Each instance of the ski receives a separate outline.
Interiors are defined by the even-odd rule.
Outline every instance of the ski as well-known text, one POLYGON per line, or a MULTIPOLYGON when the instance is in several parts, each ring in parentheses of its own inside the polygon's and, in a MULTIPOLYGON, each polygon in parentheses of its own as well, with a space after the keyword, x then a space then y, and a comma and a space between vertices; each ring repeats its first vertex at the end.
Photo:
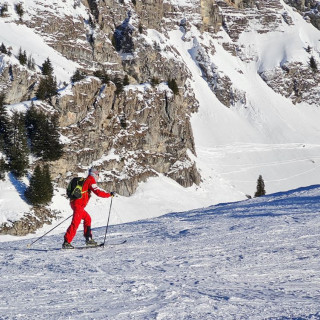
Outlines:
POLYGON ((101 243, 96 245, 80 246, 75 246, 72 248, 62 248, 62 250, 72 250, 76 249, 77 250, 81 250, 95 248, 103 247, 108 246, 114 246, 123 244, 127 242, 127 240, 121 240, 123 241, 112 243, 101 243))

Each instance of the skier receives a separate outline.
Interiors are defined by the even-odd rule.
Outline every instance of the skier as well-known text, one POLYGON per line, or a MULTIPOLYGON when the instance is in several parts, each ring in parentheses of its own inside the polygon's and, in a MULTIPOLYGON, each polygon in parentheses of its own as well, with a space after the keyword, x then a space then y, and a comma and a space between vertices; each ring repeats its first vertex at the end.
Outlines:
POLYGON ((71 223, 66 232, 64 238, 64 242, 62 246, 65 249, 74 248, 71 243, 76 233, 81 220, 83 220, 84 226, 84 236, 86 239, 86 244, 95 246, 98 243, 92 239, 91 224, 91 218, 89 214, 84 210, 90 198, 92 192, 98 196, 103 198, 114 197, 114 192, 108 193, 98 187, 96 183, 99 178, 99 172, 96 168, 91 168, 85 181, 82 188, 82 197, 79 199, 71 200, 70 203, 71 207, 73 210, 73 217, 71 223))

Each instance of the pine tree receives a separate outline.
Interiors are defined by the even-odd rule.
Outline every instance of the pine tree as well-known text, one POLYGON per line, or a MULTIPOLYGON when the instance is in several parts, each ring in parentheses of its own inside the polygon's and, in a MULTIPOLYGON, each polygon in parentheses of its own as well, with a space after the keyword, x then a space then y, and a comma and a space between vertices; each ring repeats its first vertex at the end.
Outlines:
POLYGON ((44 137, 45 141, 44 139, 45 144, 44 145, 43 160, 48 161, 55 161, 59 159, 60 159, 63 154, 63 144, 60 143, 60 135, 58 129, 59 126, 58 121, 58 117, 57 115, 53 115, 50 119, 47 119, 46 124, 46 134, 44 137))
POLYGON ((25 121, 23 113, 14 112, 11 120, 9 126, 7 151, 7 155, 9 162, 9 167, 12 173, 18 178, 19 178, 26 174, 26 169, 28 168, 29 162, 28 158, 29 152, 27 142, 27 137, 24 123, 25 121))
POLYGON ((121 78, 117 77, 113 80, 113 81, 116 87, 116 89, 115 94, 118 95, 122 92, 123 92, 123 80, 121 78))
POLYGON ((3 17, 7 14, 5 13, 8 12, 8 5, 9 4, 5 3, 1 6, 0 11, 0 16, 3 17))
POLYGON ((34 71, 35 69, 35 61, 30 54, 27 61, 27 65, 30 70, 34 71))
POLYGON ((0 180, 4 180, 5 176, 5 172, 7 171, 7 166, 4 159, 1 156, 0 161, 0 180))
POLYGON ((126 86, 130 84, 130 83, 128 75, 125 75, 124 79, 123 80, 123 86, 126 86))
POLYGON ((318 70, 317 63, 314 57, 312 55, 310 58, 309 64, 313 72, 317 72, 318 70))
POLYGON ((2 43, 0 47, 0 52, 4 54, 7 54, 8 52, 4 44, 2 43))
POLYGON ((20 18, 21 20, 22 18, 22 17, 24 14, 24 10, 22 6, 22 3, 19 3, 15 5, 15 10, 19 16, 20 18))
POLYGON ((74 83, 82 80, 87 76, 83 73, 85 72, 83 72, 78 69, 77 69, 74 74, 71 78, 71 81, 74 83))
POLYGON ((32 177, 31 175, 29 186, 25 192, 25 196, 28 202, 35 206, 43 205, 48 204, 52 200, 53 192, 53 187, 50 176, 49 167, 50 166, 46 165, 41 169, 40 165, 37 165, 34 170, 32 177))
POLYGON ((53 74, 53 68, 51 62, 49 58, 47 58, 42 65, 42 74, 46 76, 52 76, 53 74))
POLYGON ((1 93, 0 96, 0 150, 5 150, 8 143, 9 117, 8 117, 6 109, 4 105, 5 101, 5 94, 1 93))
POLYGON ((26 51, 22 51, 22 48, 20 47, 18 55, 18 59, 21 65, 26 65, 27 63, 27 56, 26 51))
POLYGON ((160 82, 158 78, 154 77, 151 79, 151 86, 153 87, 157 86, 160 82))
POLYGON ((45 161, 55 161, 62 157, 63 151, 63 144, 60 143, 60 135, 58 129, 58 116, 56 115, 50 116, 52 117, 46 115, 42 112, 36 110, 35 107, 31 107, 26 114, 26 124, 28 136, 30 140, 31 144, 31 151, 35 156, 40 157, 45 161))
POLYGON ((43 197, 44 203, 49 203, 52 199, 54 191, 53 189, 53 185, 51 179, 50 173, 49 166, 48 164, 45 164, 42 171, 42 185, 43 185, 42 189, 43 193, 43 197))
POLYGON ((36 97, 41 100, 42 100, 48 99, 56 95, 58 91, 56 79, 51 75, 48 75, 42 78, 41 79, 38 88, 36 92, 36 97))
POLYGON ((168 87, 173 91, 174 95, 179 95, 179 89, 175 79, 172 79, 168 80, 168 87))
POLYGON ((94 72, 94 76, 99 78, 102 82, 102 83, 107 84, 110 80, 109 76, 103 68, 102 70, 98 70, 94 72))
POLYGON ((264 196, 266 193, 265 188, 265 184, 263 179, 261 175, 259 175, 259 177, 257 181, 257 190, 255 194, 255 198, 256 197, 264 196))

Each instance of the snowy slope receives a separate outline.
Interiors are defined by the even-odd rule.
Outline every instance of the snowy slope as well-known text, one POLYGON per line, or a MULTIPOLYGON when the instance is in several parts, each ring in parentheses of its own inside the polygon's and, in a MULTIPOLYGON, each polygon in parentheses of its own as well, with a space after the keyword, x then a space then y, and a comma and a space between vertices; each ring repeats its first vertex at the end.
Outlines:
MULTIPOLYGON (((206 33, 202 34, 192 25, 186 34, 178 28, 165 35, 153 30, 148 31, 149 43, 164 42, 178 50, 174 57, 185 63, 190 73, 190 84, 200 105, 199 112, 193 115, 191 119, 195 141, 197 156, 193 157, 201 174, 202 182, 199 187, 195 186, 185 189, 175 182, 162 176, 150 179, 145 183, 141 183, 135 194, 129 198, 118 198, 115 204, 115 214, 110 222, 114 224, 154 217, 173 211, 182 211, 214 204, 245 199, 247 195, 254 195, 257 178, 261 174, 265 181, 267 193, 282 191, 318 183, 320 174, 320 130, 319 126, 320 110, 317 106, 303 104, 293 105, 291 101, 276 93, 259 77, 258 72, 268 70, 290 59, 307 63, 307 54, 304 48, 310 45, 316 53, 320 50, 320 31, 304 21, 302 17, 288 6, 284 6, 294 20, 294 25, 283 24, 279 30, 259 35, 252 24, 250 31, 242 34, 238 42, 242 49, 242 54, 250 58, 252 62, 244 61, 223 49, 223 43, 231 40, 223 30, 216 37, 206 33), (229 109, 220 103, 204 79, 195 58, 195 50, 198 45, 206 47, 213 45, 215 53, 209 57, 212 64, 230 78, 235 88, 246 92, 246 105, 237 104, 229 109)), ((64 58, 50 47, 32 30, 23 25, 17 25, 12 21, 17 18, 14 12, 10 12, 12 18, 0 19, 0 41, 13 47, 15 53, 22 47, 32 54, 39 66, 49 55, 59 81, 68 81, 78 65, 64 58)), ((24 203, 22 189, 7 178, 7 182, 0 182, 0 188, 8 191, 5 198, 0 199, 2 222, 23 214, 29 207, 24 203), (13 212, 12 202, 15 206, 13 212)), ((94 227, 103 225, 106 213, 105 200, 93 198, 88 208, 93 218, 94 227)), ((56 193, 51 209, 61 211, 61 220, 72 213, 62 189, 56 193)), ((74 1, 66 0, 61 10, 57 10, 57 14, 74 15, 74 19, 86 18, 87 14, 82 5, 73 10, 74 1)), ((38 2, 27 0, 23 3, 29 11, 37 11, 38 2)), ((11 110, 30 105, 30 101, 7 107, 11 110)), ((61 6, 60 1, 50 0, 50 4, 61 6)), ((52 227, 46 226, 36 234, 41 234, 52 227)), ((1 236, 0 242, 11 238, 1 236)), ((55 231, 63 232, 63 226, 55 231)))
MULTIPOLYGON (((31 239, 2 243, 0 254, 0 319, 110 319, 114 320, 137 319, 177 320, 184 319, 320 319, 320 292, 319 288, 320 274, 319 260, 320 254, 319 238, 320 218, 320 186, 314 186, 235 203, 227 203, 187 212, 173 213, 158 218, 110 227, 106 243, 113 243, 122 239, 128 239, 127 244, 96 249, 69 251, 57 250, 61 244, 63 235, 46 236, 29 249, 25 248, 31 239)), ((105 228, 94 229, 95 238, 103 241, 105 228)), ((74 243, 80 245, 83 240, 79 231, 74 243)))

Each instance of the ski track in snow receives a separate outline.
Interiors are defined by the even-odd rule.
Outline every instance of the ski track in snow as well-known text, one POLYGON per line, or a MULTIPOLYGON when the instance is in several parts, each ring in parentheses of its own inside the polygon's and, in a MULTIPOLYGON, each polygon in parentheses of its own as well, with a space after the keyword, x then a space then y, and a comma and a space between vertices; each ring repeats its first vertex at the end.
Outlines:
MULTIPOLYGON (((87 250, 74 250, 39 251, 48 248, 53 249, 61 247, 63 235, 48 236, 36 243, 29 251, 26 246, 30 239, 13 242, 3 242, 1 250, 0 319, 206 319, 320 319, 320 269, 319 265, 320 251, 319 239, 320 219, 320 186, 314 186, 235 203, 227 203, 187 212, 169 214, 158 218, 110 227, 107 242, 111 243, 120 239, 128 239, 127 244, 87 250)), ((103 241, 105 228, 94 229, 95 238, 103 241)), ((79 245, 83 240, 79 231, 74 242, 79 245)))

